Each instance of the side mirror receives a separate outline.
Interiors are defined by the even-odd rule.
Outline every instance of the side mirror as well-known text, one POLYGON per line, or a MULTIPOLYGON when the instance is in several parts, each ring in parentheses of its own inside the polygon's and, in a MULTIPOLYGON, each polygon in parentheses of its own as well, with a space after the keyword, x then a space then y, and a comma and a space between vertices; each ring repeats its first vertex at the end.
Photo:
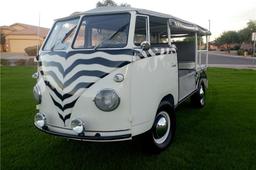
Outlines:
POLYGON ((150 43, 147 41, 143 41, 143 43, 142 41, 140 45, 142 50, 146 51, 150 49, 150 43))

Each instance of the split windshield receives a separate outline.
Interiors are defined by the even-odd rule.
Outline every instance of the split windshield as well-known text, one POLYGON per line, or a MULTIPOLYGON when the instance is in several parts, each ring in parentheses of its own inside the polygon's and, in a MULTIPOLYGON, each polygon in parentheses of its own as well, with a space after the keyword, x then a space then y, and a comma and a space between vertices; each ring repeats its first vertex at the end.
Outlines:
POLYGON ((79 19, 79 18, 70 20, 64 21, 62 21, 56 22, 46 43, 43 49, 44 50, 50 51, 59 50, 64 50, 68 48, 72 42, 72 38, 75 32, 79 19))
POLYGON ((73 48, 82 49, 86 49, 109 48, 121 48, 127 45, 129 29, 130 21, 130 14, 113 14, 109 15, 98 15, 88 16, 84 16, 78 29, 78 33, 74 33, 77 30, 79 19, 75 19, 63 21, 56 22, 46 43, 43 49, 47 51, 62 50, 66 50, 72 43, 74 35, 76 35, 74 41, 73 48))

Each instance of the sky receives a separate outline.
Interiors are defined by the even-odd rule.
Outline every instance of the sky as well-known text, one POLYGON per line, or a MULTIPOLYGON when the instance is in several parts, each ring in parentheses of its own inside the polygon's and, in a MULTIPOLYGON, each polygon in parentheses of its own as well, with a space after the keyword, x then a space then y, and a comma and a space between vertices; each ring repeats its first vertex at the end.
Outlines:
MULTIPOLYGON (((220 35, 224 31, 234 30, 236 31, 246 27, 246 23, 250 20, 256 20, 256 0, 244 0, 240 1, 228 0, 158 0, 154 1, 146 0, 115 0, 118 4, 123 3, 127 3, 136 8, 142 8, 172 15, 197 24, 205 28, 209 28, 209 19, 210 21, 210 29, 212 33, 212 40, 220 35)), ((40 17, 40 26, 49 28, 52 26, 55 19, 67 16, 76 11, 86 11, 96 7, 97 0, 71 0, 67 1, 63 0, 7 0, 0 3, 0 26, 5 25, 10 25, 16 22, 34 25, 39 25, 39 15, 40 17)))

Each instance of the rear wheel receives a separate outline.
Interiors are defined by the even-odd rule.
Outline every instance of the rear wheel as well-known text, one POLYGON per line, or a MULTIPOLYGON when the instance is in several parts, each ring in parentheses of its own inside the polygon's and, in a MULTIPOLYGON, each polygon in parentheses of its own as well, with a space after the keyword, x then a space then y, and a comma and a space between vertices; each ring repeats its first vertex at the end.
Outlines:
POLYGON ((205 89, 203 85, 203 83, 200 83, 199 87, 197 91, 191 98, 191 100, 193 104, 194 105, 198 107, 204 107, 206 103, 205 96, 205 89))
POLYGON ((168 147, 171 143, 173 139, 175 134, 176 124, 176 119, 175 114, 173 110, 168 102, 162 102, 159 107, 155 118, 154 123, 151 129, 146 135, 144 139, 144 141, 147 145, 146 144, 147 148, 150 152, 157 153, 158 153, 162 151, 168 147))

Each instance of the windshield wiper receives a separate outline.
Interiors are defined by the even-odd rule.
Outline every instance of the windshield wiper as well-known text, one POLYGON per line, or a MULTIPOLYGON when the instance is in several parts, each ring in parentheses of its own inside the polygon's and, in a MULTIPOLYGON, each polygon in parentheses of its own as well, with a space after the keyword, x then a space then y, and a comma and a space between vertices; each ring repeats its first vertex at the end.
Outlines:
POLYGON ((67 32, 61 41, 62 44, 73 32, 77 26, 75 25, 74 27, 67 32))
POLYGON ((54 43, 53 45, 50 49, 52 52, 53 50, 55 47, 55 46, 61 43, 63 44, 63 43, 73 32, 77 26, 75 26, 69 30, 64 36, 61 41, 56 41, 55 45, 54 43))
POLYGON ((50 49, 52 52, 55 47, 57 43, 58 45, 59 43, 59 42, 58 40, 55 44, 54 43, 50 49))
POLYGON ((100 43, 94 47, 94 51, 95 50, 98 48, 107 41, 111 40, 120 32, 124 30, 127 26, 128 25, 130 24, 126 24, 121 27, 108 38, 104 40, 100 43))

